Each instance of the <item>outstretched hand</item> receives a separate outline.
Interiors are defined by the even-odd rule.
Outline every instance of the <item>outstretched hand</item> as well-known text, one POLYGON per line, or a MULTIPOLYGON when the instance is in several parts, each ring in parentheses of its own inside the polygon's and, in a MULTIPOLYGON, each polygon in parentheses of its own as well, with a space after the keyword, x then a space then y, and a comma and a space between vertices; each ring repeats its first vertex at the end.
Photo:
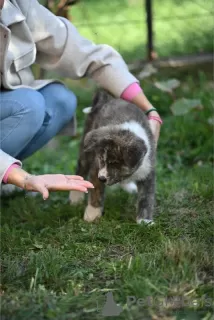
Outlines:
POLYGON ((74 190, 88 193, 88 189, 95 188, 90 182, 83 179, 83 177, 74 175, 53 174, 37 175, 32 175, 20 168, 13 168, 10 172, 8 176, 8 183, 13 184, 25 190, 30 191, 40 192, 42 195, 44 200, 49 197, 49 191, 69 191, 74 190))
POLYGON ((48 198, 49 196, 49 191, 67 191, 74 190, 78 191, 85 192, 87 193, 89 188, 94 188, 92 184, 90 182, 86 181, 80 176, 71 175, 55 174, 45 174, 47 175, 42 175, 36 176, 30 175, 24 178, 24 189, 30 191, 35 191, 40 192, 43 196, 44 200, 48 198))

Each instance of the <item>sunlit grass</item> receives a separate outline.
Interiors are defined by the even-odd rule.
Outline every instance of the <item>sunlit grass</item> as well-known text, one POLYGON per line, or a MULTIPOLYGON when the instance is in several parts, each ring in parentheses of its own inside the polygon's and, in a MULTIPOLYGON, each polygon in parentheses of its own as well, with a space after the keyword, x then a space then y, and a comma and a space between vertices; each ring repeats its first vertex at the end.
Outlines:
MULTIPOLYGON (((82 35, 97 43, 107 43, 115 48, 129 61, 134 59, 145 58, 146 50, 146 20, 145 9, 141 0, 119 1, 112 1, 107 4, 105 1, 97 1, 82 1, 71 9, 72 20, 82 35)), ((213 30, 214 24, 213 20, 214 10, 211 0, 202 3, 198 1, 187 0, 185 1, 177 1, 165 0, 161 1, 155 0, 153 5, 154 15, 154 39, 155 49, 159 56, 166 56, 211 51, 213 47, 213 30)))

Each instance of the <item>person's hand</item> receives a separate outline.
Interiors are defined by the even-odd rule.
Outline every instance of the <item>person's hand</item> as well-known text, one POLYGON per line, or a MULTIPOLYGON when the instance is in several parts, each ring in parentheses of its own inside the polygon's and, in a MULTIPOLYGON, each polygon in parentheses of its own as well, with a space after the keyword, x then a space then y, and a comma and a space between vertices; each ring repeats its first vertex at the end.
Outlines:
POLYGON ((155 139, 156 147, 157 145, 160 133, 160 129, 161 127, 160 123, 155 120, 150 119, 149 121, 150 127, 152 131, 153 135, 155 139))
MULTIPOLYGON (((148 116, 149 121, 149 124, 155 140, 156 145, 157 147, 158 140, 160 135, 161 123, 156 120, 152 119, 151 118, 150 120, 148 116)), ((150 116, 154 116, 155 117, 160 118, 159 114, 155 111, 150 113, 150 116)))
POLYGON ((49 196, 49 191, 68 191, 72 190, 84 192, 88 193, 88 188, 94 188, 92 184, 90 182, 86 181, 80 176, 71 175, 55 174, 45 174, 47 175, 43 175, 35 176, 31 175, 27 176, 24 180, 24 189, 30 191, 35 191, 40 192, 43 196, 44 200, 48 198, 49 196))
POLYGON ((35 175, 31 175, 27 173, 27 172, 20 168, 13 168, 10 172, 8 176, 8 183, 13 184, 25 190, 30 191, 40 192, 42 195, 44 200, 49 197, 49 191, 67 191, 74 190, 83 192, 87 193, 89 188, 94 188, 90 182, 86 181, 80 176, 71 175, 55 174, 35 175))
MULTIPOLYGON (((160 118, 160 117, 157 111, 153 111, 149 113, 148 117, 150 126, 155 140, 156 146, 157 146, 158 141, 160 133, 161 124, 157 120, 151 119, 149 119, 149 116, 160 118)), ((148 111, 149 109, 153 108, 153 107, 143 92, 144 91, 142 91, 133 98, 132 101, 135 104, 144 112, 148 111)))

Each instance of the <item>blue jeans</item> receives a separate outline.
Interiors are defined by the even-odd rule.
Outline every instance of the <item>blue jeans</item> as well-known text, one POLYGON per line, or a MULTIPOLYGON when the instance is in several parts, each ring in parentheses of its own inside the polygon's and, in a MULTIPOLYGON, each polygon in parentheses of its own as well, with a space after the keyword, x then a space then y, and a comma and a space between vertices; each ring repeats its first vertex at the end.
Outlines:
POLYGON ((37 91, 31 89, 23 88, 10 91, 4 90, 0 92, 0 147, 3 151, 16 158, 22 160, 30 156, 46 144, 50 140, 71 120, 75 113, 77 102, 75 95, 62 84, 56 83, 52 83, 37 91))

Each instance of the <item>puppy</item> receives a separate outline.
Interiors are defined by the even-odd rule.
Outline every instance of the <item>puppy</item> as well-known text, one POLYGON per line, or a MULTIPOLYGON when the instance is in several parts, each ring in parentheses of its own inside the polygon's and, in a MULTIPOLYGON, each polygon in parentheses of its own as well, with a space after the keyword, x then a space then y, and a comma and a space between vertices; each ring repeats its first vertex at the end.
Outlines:
MULTIPOLYGON (((88 204, 85 210, 84 216, 84 220, 90 222, 102 216, 104 205, 104 196, 105 186, 111 186, 117 183, 123 183, 136 182, 138 192, 137 213, 137 223, 143 222, 152 224, 155 196, 155 143, 153 137, 147 118, 141 110, 133 104, 120 99, 116 99, 104 90, 98 90, 93 101, 91 110, 87 117, 83 136, 80 147, 80 152, 76 174, 88 178, 93 184, 95 188, 89 191, 88 204)), ((70 196, 71 203, 76 203, 83 200, 84 194, 79 192, 71 191, 70 196)))

